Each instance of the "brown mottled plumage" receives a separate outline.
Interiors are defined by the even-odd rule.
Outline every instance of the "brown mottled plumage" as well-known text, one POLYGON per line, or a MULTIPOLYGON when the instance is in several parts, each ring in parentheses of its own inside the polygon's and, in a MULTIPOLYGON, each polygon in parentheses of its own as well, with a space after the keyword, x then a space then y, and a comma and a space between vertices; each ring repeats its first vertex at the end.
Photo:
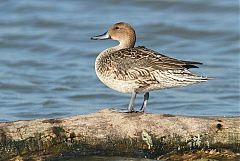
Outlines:
POLYGON ((144 47, 145 46, 134 47, 136 39, 135 31, 129 24, 121 22, 113 25, 109 29, 105 34, 91 38, 94 39, 110 39, 116 40, 120 42, 120 44, 114 47, 109 48, 100 53, 97 57, 95 67, 97 75, 101 81, 109 87, 120 92, 127 93, 132 93, 132 98, 129 105, 128 110, 129 112, 134 111, 134 101, 137 93, 145 93, 144 98, 143 106, 141 108, 142 112, 146 107, 149 95, 149 91, 177 87, 185 86, 201 82, 207 81, 209 79, 206 77, 198 76, 192 73, 187 69, 192 68, 199 68, 196 66, 202 63, 197 62, 178 60, 164 55, 144 47))

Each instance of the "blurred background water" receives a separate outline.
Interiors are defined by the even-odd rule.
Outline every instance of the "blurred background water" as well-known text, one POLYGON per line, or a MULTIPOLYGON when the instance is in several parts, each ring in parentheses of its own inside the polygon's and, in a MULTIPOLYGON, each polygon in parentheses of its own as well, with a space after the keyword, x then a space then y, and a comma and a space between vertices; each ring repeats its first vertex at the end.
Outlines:
MULTIPOLYGON (((240 115, 240 64, 239 0, 213 0, 209 1, 195 0, 164 0, 160 1, 148 0, 134 0, 130 1, 116 0, 88 1, 60 0, 1 0, 0 5, 0 121, 24 120, 28 119, 62 117, 95 112, 104 108, 110 108, 123 109, 127 107, 131 95, 116 92, 108 88, 99 81, 95 73, 94 66, 96 55, 106 48, 115 45, 115 41, 91 41, 89 37, 104 33, 112 23, 123 21, 130 23, 137 31, 137 45, 143 45, 147 47, 176 58, 204 62, 203 66, 192 71, 204 75, 217 78, 208 82, 188 87, 151 92, 147 112, 187 115, 210 115, 233 116, 240 115)), ((142 96, 138 95, 137 106, 142 103, 142 96)))

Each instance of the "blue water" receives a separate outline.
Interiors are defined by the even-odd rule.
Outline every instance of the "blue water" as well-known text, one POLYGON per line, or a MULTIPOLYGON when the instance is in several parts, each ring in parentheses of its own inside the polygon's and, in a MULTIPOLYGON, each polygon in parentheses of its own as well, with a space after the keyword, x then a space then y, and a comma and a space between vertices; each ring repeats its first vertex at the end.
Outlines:
MULTIPOLYGON (((97 54, 106 48, 114 45, 117 43, 109 40, 103 41, 91 41, 89 37, 104 33, 111 24, 122 21, 130 23, 137 31, 137 45, 142 45, 176 58, 204 62, 201 68, 192 70, 199 74, 217 78, 208 82, 187 87, 151 92, 147 112, 187 115, 218 115, 225 116, 240 115, 240 33, 239 0, 227 0, 223 1, 215 0, 209 1, 195 0, 171 1, 167 0, 159 1, 134 0, 130 1, 115 0, 93 1, 57 0, 42 1, 36 0, 5 0, 0 2, 0 121, 24 120, 28 119, 62 117, 95 112, 105 108, 123 109, 127 107, 131 95, 119 93, 108 88, 99 81, 95 73, 94 64, 97 54)), ((138 95, 137 106, 142 104, 142 95, 138 95)))

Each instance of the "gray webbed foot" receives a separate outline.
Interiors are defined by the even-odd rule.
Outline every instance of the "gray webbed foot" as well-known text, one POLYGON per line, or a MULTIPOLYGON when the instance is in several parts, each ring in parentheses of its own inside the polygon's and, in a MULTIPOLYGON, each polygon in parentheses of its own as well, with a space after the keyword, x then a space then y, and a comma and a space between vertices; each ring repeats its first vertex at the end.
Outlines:
POLYGON ((114 112, 125 113, 137 113, 137 111, 130 111, 122 109, 118 110, 119 109, 110 109, 114 112))

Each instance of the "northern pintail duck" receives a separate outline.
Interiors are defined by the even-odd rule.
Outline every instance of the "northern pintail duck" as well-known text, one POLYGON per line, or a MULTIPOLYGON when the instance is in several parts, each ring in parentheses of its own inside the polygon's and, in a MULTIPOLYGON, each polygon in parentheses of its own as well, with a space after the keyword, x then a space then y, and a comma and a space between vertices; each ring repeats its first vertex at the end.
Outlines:
POLYGON ((101 35, 92 37, 91 40, 100 40, 111 39, 119 41, 119 45, 106 49, 99 54, 96 59, 95 66, 95 70, 98 77, 105 85, 119 92, 126 93, 133 93, 128 107, 128 112, 134 112, 134 104, 137 93, 144 93, 144 100, 139 112, 144 112, 149 98, 149 93, 150 91, 163 89, 176 87, 180 87, 207 81, 209 78, 196 75, 190 72, 188 68, 198 68, 197 65, 202 64, 198 62, 178 60, 164 55, 143 46, 134 47, 136 40, 136 35, 134 30, 129 24, 122 22, 113 25, 109 28, 107 32, 101 35))

